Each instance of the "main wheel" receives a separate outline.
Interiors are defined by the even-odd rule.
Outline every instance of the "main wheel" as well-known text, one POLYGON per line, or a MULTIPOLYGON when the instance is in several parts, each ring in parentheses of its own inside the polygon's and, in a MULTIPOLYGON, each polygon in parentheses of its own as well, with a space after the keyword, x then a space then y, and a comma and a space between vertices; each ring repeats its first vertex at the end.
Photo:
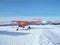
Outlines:
POLYGON ((30 27, 29 25, 28 29, 32 28, 30 27))
POLYGON ((18 31, 18 29, 15 30, 18 31))
POLYGON ((19 27, 17 27, 16 31, 20 30, 19 29, 19 27))

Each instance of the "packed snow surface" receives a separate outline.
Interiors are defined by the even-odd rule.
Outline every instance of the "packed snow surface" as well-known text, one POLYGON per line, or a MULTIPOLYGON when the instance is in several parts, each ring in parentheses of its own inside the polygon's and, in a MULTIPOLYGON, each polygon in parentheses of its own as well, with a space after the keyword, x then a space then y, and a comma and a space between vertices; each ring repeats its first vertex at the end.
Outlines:
POLYGON ((30 25, 31 29, 27 29, 27 28, 22 29, 22 28, 17 31, 16 30, 17 26, 0 26, 0 45, 60 45, 60 25, 30 25))

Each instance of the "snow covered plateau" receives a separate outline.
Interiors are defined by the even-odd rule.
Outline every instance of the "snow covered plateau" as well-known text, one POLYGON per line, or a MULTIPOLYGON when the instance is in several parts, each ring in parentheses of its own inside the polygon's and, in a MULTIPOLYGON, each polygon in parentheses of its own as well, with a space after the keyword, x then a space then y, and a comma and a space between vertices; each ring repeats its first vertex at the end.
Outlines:
POLYGON ((60 45, 60 25, 30 25, 31 29, 25 29, 27 28, 23 29, 19 29, 17 32, 16 30, 17 26, 0 26, 0 45, 60 45))

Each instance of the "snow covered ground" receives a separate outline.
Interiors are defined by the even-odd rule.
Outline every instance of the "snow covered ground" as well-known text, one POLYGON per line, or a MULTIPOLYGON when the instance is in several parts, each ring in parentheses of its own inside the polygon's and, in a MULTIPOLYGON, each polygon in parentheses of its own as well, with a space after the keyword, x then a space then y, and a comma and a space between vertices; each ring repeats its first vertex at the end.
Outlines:
POLYGON ((29 29, 21 29, 18 31, 16 31, 17 26, 12 27, 14 26, 1 26, 0 29, 0 45, 60 45, 60 25, 30 25, 31 27, 31 29, 27 30, 29 29))

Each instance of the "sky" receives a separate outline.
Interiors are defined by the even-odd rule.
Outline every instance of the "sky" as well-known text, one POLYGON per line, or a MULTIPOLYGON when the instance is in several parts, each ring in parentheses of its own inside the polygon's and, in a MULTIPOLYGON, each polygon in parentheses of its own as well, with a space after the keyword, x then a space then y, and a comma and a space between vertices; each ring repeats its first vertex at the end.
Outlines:
POLYGON ((0 18, 4 17, 8 18, 6 17, 18 17, 22 16, 29 17, 29 16, 32 17, 37 17, 35 16, 40 17, 60 17, 60 0, 0 0, 0 18))

